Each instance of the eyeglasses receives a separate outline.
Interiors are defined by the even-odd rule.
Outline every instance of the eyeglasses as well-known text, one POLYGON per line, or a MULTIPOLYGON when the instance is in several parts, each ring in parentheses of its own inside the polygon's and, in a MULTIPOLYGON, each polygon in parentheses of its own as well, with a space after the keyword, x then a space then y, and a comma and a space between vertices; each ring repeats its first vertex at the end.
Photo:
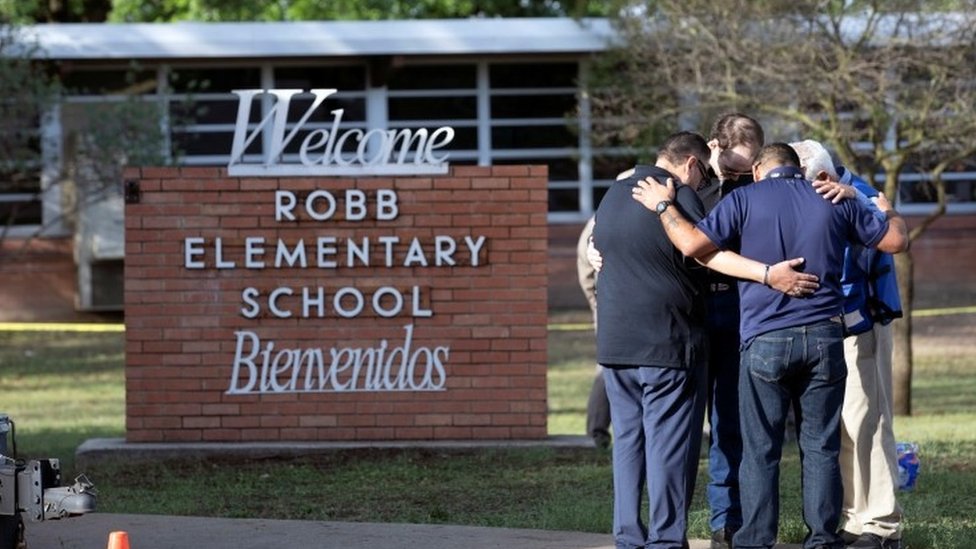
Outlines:
POLYGON ((721 168, 721 173, 729 179, 737 179, 744 176, 752 176, 752 171, 737 171, 726 167, 727 168, 721 168))
POLYGON ((708 181, 708 171, 705 167, 705 164, 696 156, 692 156, 695 160, 695 166, 698 170, 698 174, 701 175, 701 183, 704 183, 708 181))
POLYGON ((701 176, 700 186, 707 185, 711 183, 711 177, 709 176, 709 172, 702 160, 695 156, 695 164, 701 176))

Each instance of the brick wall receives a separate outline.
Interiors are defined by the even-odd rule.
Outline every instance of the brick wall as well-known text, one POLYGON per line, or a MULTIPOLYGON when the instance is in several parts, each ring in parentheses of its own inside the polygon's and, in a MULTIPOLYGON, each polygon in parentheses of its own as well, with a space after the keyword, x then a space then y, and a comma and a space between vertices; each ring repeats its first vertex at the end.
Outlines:
POLYGON ((97 321, 98 317, 94 315, 81 315, 74 312, 74 305, 77 283, 77 275, 72 256, 73 244, 71 238, 35 238, 28 241, 18 238, 4 238, 0 240, 0 321, 29 322, 55 322, 85 320, 97 321))
MULTIPOLYGON (((238 441, 444 439, 523 439, 546 437, 547 207, 547 168, 534 166, 458 167, 445 176, 397 178, 229 178, 223 168, 145 168, 127 171, 126 179, 139 181, 140 201, 126 206, 126 432, 128 441, 238 441), (316 221, 302 206, 307 195, 323 190, 336 199, 337 207, 330 219, 316 221), (366 220, 346 219, 344 192, 356 188, 368 196, 366 220), (297 198, 294 221, 274 219, 277 191, 287 191, 297 198), (388 220, 377 219, 381 189, 395 191, 397 216, 388 220), (356 254, 349 260, 347 238, 360 246, 363 238, 370 239, 369 267, 356 254), (305 245, 307 266, 286 266, 301 241, 305 245), (279 239, 284 245, 283 266, 275 268, 279 239), (399 237, 388 258, 385 238, 399 237), (277 290, 282 293, 272 309, 267 297, 277 290), (247 239, 251 239, 251 268, 247 268, 247 239), (435 265, 439 241, 442 267, 435 265), (365 304, 356 314, 360 294, 365 304), (335 237, 322 246, 317 239, 335 237), (320 260, 338 265, 320 267, 320 260)), ((329 203, 318 200, 313 211, 323 214, 329 203)))

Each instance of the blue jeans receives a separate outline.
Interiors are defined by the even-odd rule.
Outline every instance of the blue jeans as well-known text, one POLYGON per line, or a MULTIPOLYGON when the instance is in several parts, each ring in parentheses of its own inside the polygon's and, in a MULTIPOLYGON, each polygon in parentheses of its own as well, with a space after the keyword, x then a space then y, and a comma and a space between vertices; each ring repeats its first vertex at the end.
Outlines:
POLYGON ((613 535, 617 549, 680 549, 686 546, 687 515, 693 493, 701 442, 705 389, 704 364, 687 370, 655 367, 605 368, 604 373, 614 433, 612 450, 614 497, 613 535), (650 519, 646 526, 642 518, 641 498, 646 483, 650 519))
POLYGON ((841 513, 843 494, 839 464, 841 407, 844 399, 846 372, 841 325, 830 320, 805 326, 773 331, 757 337, 742 351, 740 382, 740 414, 743 448, 740 476, 743 525, 734 538, 735 549, 772 548, 776 542, 779 510, 779 470, 787 411, 791 402, 794 406, 802 472, 803 514, 808 530, 803 547, 843 548, 844 544, 837 534, 841 513))
POLYGON ((709 416, 710 431, 708 465, 710 481, 705 490, 710 510, 710 529, 714 531, 726 528, 735 532, 742 524, 738 475, 742 452, 742 444, 739 421, 738 381, 740 368, 739 303, 737 290, 734 284, 729 290, 709 293, 707 323, 710 346, 708 370, 709 416))

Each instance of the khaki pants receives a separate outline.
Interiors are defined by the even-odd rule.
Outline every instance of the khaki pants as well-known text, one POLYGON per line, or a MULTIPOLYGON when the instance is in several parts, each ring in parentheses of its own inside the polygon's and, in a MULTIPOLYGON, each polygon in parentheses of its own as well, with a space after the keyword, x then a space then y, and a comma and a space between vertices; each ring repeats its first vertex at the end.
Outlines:
POLYGON ((898 469, 892 422, 892 343, 891 326, 876 325, 872 330, 845 339, 845 357, 848 367, 845 398, 842 411, 842 430, 840 462, 844 489, 843 516, 846 531, 856 534, 871 533, 886 539, 896 539, 901 537, 902 510, 896 500, 898 469))

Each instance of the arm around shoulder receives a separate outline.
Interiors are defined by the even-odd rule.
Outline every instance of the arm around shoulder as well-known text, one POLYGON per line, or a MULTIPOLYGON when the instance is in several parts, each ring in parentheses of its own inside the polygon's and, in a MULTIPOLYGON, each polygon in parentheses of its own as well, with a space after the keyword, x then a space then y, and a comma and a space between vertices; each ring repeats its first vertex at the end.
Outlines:
POLYGON ((666 233, 674 246, 686 257, 702 258, 718 250, 717 246, 699 229, 694 225, 672 204, 661 213, 660 217, 666 233))
POLYGON ((907 224, 905 221, 892 206, 882 192, 876 199, 876 203, 880 210, 884 213, 888 223, 888 229, 876 247, 880 251, 893 254, 903 252, 907 250, 909 246, 909 236, 907 224))
POLYGON ((669 178, 666 185, 661 185, 651 178, 647 178, 638 182, 633 191, 633 199, 641 203, 649 210, 656 212, 659 216, 667 235, 675 247, 686 257, 700 258, 718 249, 707 236, 703 233, 683 215, 675 205, 675 189, 673 180, 669 178))
POLYGON ((903 218, 893 210, 888 210, 884 212, 888 220, 888 229, 875 248, 886 253, 894 254, 903 252, 908 250, 909 244, 909 240, 907 224, 903 218))
POLYGON ((794 258, 771 265, 755 261, 730 251, 723 250, 706 254, 697 260, 709 268, 730 276, 758 283, 786 294, 797 297, 809 295, 819 288, 819 276, 802 272, 804 262, 803 258, 794 258))

